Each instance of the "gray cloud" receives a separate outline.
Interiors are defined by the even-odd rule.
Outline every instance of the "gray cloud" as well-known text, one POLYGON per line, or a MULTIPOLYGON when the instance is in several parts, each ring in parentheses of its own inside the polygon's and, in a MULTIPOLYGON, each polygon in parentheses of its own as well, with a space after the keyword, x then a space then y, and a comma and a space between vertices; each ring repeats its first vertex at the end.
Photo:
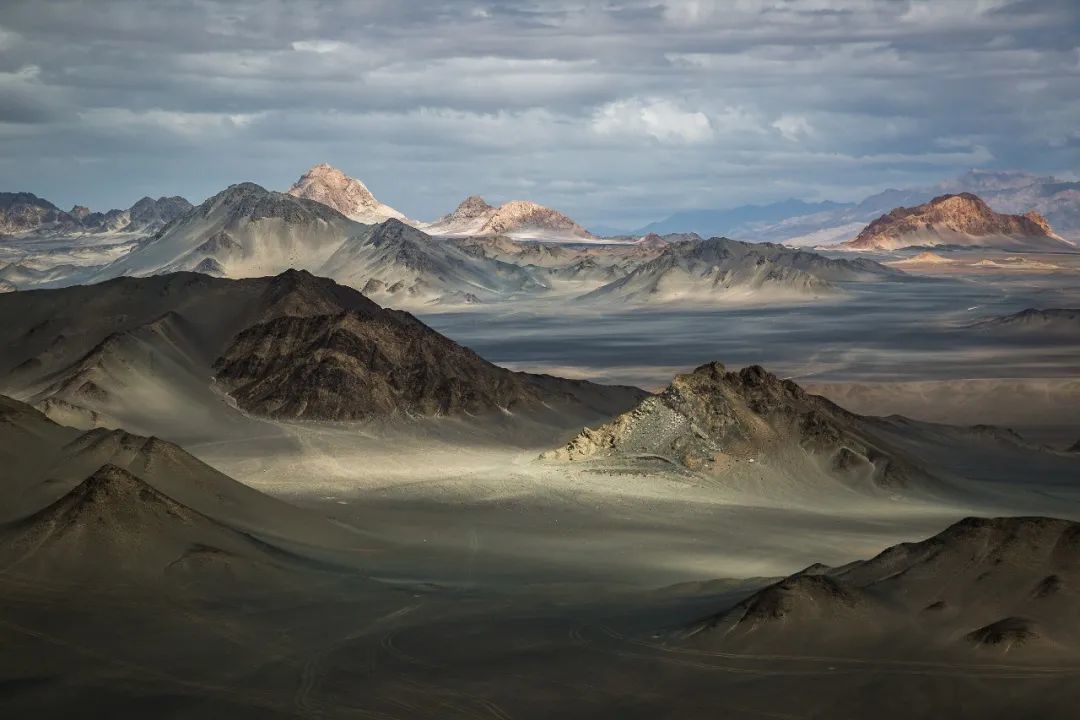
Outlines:
POLYGON ((495 201, 524 196, 559 207, 587 222, 634 225, 683 206, 722 206, 787 197, 848 199, 889 186, 932 182, 971 167, 1013 167, 1070 174, 1080 158, 1080 8, 1071 0, 719 0, 408 2, 99 0, 95 3, 8 0, 0 20, 0 171, 4 189, 29 189, 64 205, 125 206, 143 194, 182 193, 197 201, 234 181, 251 180, 282 189, 313 163, 326 160, 365 180, 381 199, 415 217, 434 217, 476 191, 495 201))

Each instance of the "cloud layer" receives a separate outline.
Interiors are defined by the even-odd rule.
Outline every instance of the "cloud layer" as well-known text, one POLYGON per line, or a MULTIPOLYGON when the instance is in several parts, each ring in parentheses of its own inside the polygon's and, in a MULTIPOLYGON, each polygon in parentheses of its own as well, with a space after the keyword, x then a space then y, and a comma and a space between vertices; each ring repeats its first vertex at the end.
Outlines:
POLYGON ((144 194, 183 194, 196 201, 242 179, 282 189, 313 163, 327 161, 364 180, 381 199, 413 217, 434 218, 473 192, 497 201, 523 196, 559 207, 585 222, 633 226, 685 207, 717 207, 789 197, 849 199, 889 186, 927 183, 972 167, 1014 167, 1065 174, 1075 170, 1080 153, 1080 9, 1074 0, 824 0, 432 1, 231 0, 222 2, 7 0, 0 22, 0 172, 2 189, 34 191, 64 205, 126 206, 144 194))

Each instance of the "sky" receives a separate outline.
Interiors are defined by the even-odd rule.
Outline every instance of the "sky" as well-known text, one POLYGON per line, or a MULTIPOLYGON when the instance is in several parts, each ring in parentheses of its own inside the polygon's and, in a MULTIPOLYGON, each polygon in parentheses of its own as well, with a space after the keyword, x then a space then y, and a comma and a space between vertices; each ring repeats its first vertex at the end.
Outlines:
POLYGON ((789 198, 855 200, 884 188, 928 185, 972 168, 1015 169, 1073 177, 1080 162, 1080 4, 1074 0, 734 0, 489 1, 169 0, 3 0, 0 15, 0 190, 35 192, 66 209, 76 202, 98 210, 128 206, 144 195, 183 195, 197 203, 234 182, 249 181, 283 191, 309 166, 325 161, 364 181, 380 200, 417 219, 433 219, 474 193, 496 203, 519 198, 550 204, 586 224, 633 228, 684 208, 722 208, 789 198))

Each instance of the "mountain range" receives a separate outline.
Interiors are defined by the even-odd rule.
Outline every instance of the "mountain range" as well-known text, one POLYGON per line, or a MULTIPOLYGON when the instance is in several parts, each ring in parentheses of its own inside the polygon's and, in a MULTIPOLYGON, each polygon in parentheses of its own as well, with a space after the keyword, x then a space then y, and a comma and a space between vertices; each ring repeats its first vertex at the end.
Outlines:
POLYGON ((974 193, 998 213, 1022 214, 1034 211, 1046 220, 1056 233, 1068 240, 1080 241, 1080 182, 1067 181, 1015 171, 973 171, 931 187, 900 190, 888 190, 869 197, 850 208, 790 218, 770 225, 754 228, 754 235, 762 239, 783 242, 794 245, 826 245, 853 239, 867 223, 895 208, 918 206, 944 194, 974 193))
POLYGON ((809 202, 792 198, 772 203, 743 205, 727 209, 696 209, 679 211, 663 219, 629 232, 613 232, 609 234, 625 234, 638 236, 653 233, 664 235, 674 233, 695 233, 706 237, 717 236, 729 236, 742 237, 741 229, 757 224, 775 223, 790 218, 853 207, 853 203, 839 203, 831 201, 809 202))
MULTIPOLYGON (((844 296, 843 283, 902 278, 901 270, 859 260, 839 260, 773 243, 741 241, 683 233, 599 239, 561 213, 527 201, 513 201, 497 207, 474 195, 433 223, 417 223, 377 200, 361 182, 324 163, 308 170, 288 192, 277 192, 249 182, 232 185, 194 208, 181 198, 144 199, 110 217, 76 208, 69 214, 26 192, 0 196, 5 227, 21 230, 0 246, 0 292, 50 287, 188 270, 226 278, 261 277, 299 268, 350 285, 381 302, 404 308, 455 307, 542 296, 580 298, 591 304, 606 302, 659 303, 795 302, 844 296)), ((896 203, 916 191, 887 191, 856 205, 785 203, 744 208, 730 217, 789 231, 814 231, 786 243, 835 238, 851 241, 833 249, 879 252, 917 245, 956 246, 1052 251, 1073 249, 1037 212, 1019 216, 996 212, 978 196, 967 192, 938 196, 924 205, 897 208, 896 203), (785 213, 815 211, 776 222, 785 213), (865 227, 854 219, 877 213, 865 227)), ((963 181, 999 198, 1015 190, 1030 199, 1032 182, 1043 182, 1062 200, 1073 190, 1019 174, 973 174, 963 181)))
POLYGON ((617 405, 643 396, 637 389, 604 387, 504 370, 434 331, 409 314, 380 307, 357 290, 293 269, 276 276, 234 280, 183 271, 141 278, 122 277, 96 285, 0 295, 2 392, 26 400, 61 422, 75 425, 144 428, 159 427, 165 407, 178 422, 203 415, 208 407, 220 404, 214 392, 226 392, 238 407, 255 415, 291 419, 351 420, 399 415, 436 416, 512 411, 519 407, 549 403, 617 405))
POLYGON ((712 238, 708 240, 677 240, 667 245, 659 255, 642 263, 623 276, 583 296, 584 300, 659 303, 669 302, 766 301, 793 301, 842 295, 842 290, 834 283, 901 278, 903 273, 875 262, 863 259, 831 259, 818 254, 769 243, 750 243, 722 238, 712 238))
POLYGON ((24 234, 49 235, 88 233, 147 233, 154 232, 193 207, 187 200, 178 196, 153 199, 149 197, 142 198, 126 210, 110 210, 106 212, 92 212, 87 207, 77 205, 67 212, 61 210, 49 201, 27 192, 0 192, 0 235, 20 235, 24 234))
MULTIPOLYGON (((752 244, 718 238, 705 241, 695 235, 650 236, 612 244, 549 242, 520 239, 493 229, 542 227, 528 224, 506 225, 516 204, 493 208, 477 198, 466 202, 447 222, 461 224, 466 216, 474 216, 475 233, 462 236, 434 236, 394 217, 375 224, 358 223, 323 202, 265 189, 250 182, 231 186, 142 239, 109 264, 41 269, 24 260, 0 268, 0 278, 19 289, 103 281, 111 278, 190 271, 226 278, 260 277, 299 267, 351 286, 380 301, 400 307, 454 306, 549 294, 583 298, 589 302, 620 301, 646 302, 685 301, 701 302, 788 301, 842 294, 833 283, 900 277, 900 272, 862 260, 837 260, 776 245, 752 244)), ((549 232, 579 232, 546 211, 531 216, 549 232)))
POLYGON ((687 643, 699 647, 735 649, 751 647, 756 651, 819 652, 825 647, 834 656, 887 647, 893 660, 935 653, 988 658, 1010 657, 1019 662, 1028 657, 1076 656, 1080 649, 1080 617, 1076 584, 1080 567, 1080 523, 1044 517, 966 518, 927 540, 890 547, 873 558, 833 568, 818 564, 772 584, 735 605, 687 628, 687 643))
POLYGON ((856 202, 808 202, 792 199, 764 205, 745 205, 723 210, 701 209, 679 211, 662 220, 631 232, 610 232, 614 234, 640 235, 650 231, 671 232, 696 232, 704 236, 721 235, 752 241, 767 241, 799 246, 831 245, 852 240, 871 221, 895 208, 917 206, 945 194, 974 193, 997 212, 1012 214, 1039 213, 1063 238, 1080 242, 1080 182, 1016 171, 973 170, 932 186, 901 189, 887 189, 856 202))

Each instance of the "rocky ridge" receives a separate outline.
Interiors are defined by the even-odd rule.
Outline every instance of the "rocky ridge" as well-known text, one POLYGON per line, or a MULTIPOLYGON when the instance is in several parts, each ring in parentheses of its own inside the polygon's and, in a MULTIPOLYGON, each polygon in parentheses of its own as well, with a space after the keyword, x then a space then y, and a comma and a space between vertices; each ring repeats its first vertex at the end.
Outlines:
POLYGON ((852 250, 893 250, 911 246, 966 245, 1001 247, 1064 249, 1073 246, 1057 235, 1042 216, 1033 211, 1020 215, 1010 215, 994 212, 982 199, 971 193, 966 192, 958 194, 941 195, 922 205, 896 208, 867 225, 857 237, 840 246, 852 250))
POLYGON ((724 471, 732 459, 755 457, 767 465, 771 455, 780 456, 793 448, 828 473, 882 487, 899 487, 931 480, 931 476, 909 459, 877 438, 869 420, 844 410, 822 397, 808 394, 791 380, 782 380, 757 365, 728 373, 721 363, 712 362, 677 377, 664 391, 648 398, 632 410, 597 428, 584 430, 564 447, 544 454, 545 459, 571 462, 614 457, 660 457, 693 471, 713 474, 724 471))
POLYGON ((187 200, 178 196, 153 199, 145 196, 125 211, 116 209, 105 212, 94 212, 84 206, 76 205, 66 213, 49 201, 27 192, 0 193, 0 234, 22 235, 26 234, 41 235, 92 233, 145 232, 154 232, 192 208, 187 200))
POLYGON ((287 192, 293 196, 321 203, 334 209, 353 220, 367 224, 380 223, 391 218, 403 221, 407 221, 404 215, 393 208, 378 201, 370 191, 362 182, 327 164, 323 163, 314 166, 304 173, 287 192))
POLYGON ((1044 517, 968 518, 923 541, 892 546, 874 557, 834 568, 817 565, 778 581, 724 611, 694 624, 689 630, 696 643, 738 645, 749 642, 762 646, 809 644, 839 647, 878 642, 894 633, 899 641, 911 640, 920 648, 935 647, 1014 654, 1029 644, 1048 651, 1080 651, 1080 613, 1076 608, 1077 581, 1080 577, 1080 523, 1044 517))

